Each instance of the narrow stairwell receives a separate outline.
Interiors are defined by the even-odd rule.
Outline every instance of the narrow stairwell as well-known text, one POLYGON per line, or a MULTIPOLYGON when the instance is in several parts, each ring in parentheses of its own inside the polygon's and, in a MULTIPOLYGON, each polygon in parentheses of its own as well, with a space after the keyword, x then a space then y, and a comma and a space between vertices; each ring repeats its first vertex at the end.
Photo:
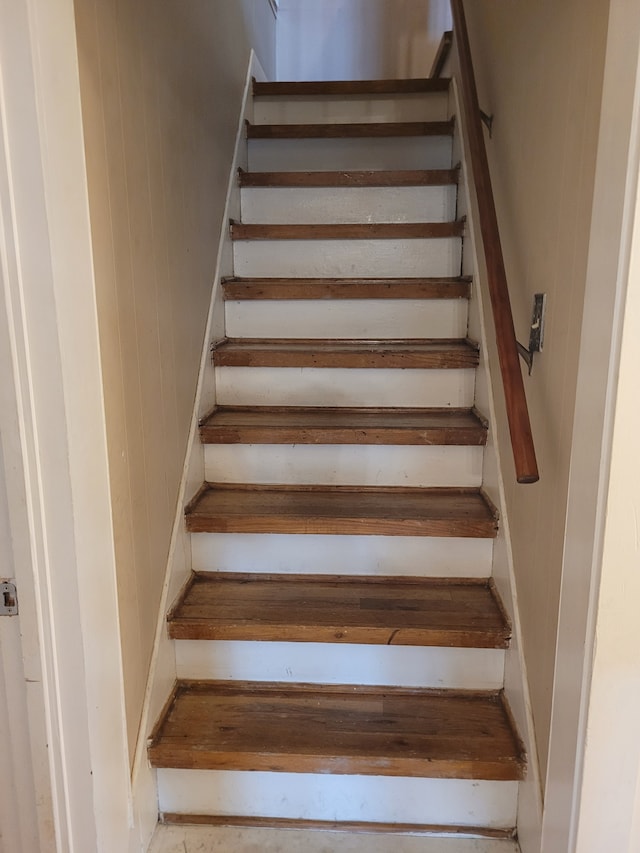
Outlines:
MULTIPOLYGON (((473 406, 478 345, 466 337, 470 280, 461 274, 465 222, 457 217, 458 168, 452 161, 452 121, 447 80, 254 84, 255 119, 247 125, 249 170, 240 170, 242 221, 231 223, 235 276, 224 281, 226 337, 213 348, 218 406, 201 424, 207 481, 186 509, 186 525, 192 536, 193 577, 168 615, 168 630, 176 645, 179 680, 155 728, 148 755, 158 771, 159 809, 167 824, 290 828, 279 850, 301 850, 300 829, 421 834, 425 845, 410 850, 513 852, 518 785, 526 769, 524 752, 502 690, 505 649, 510 641, 510 623, 491 579, 491 550, 499 515, 481 488, 487 421, 473 406), (467 849, 461 836, 480 839, 467 849)), ((351 849, 343 839, 322 849, 351 849)), ((382 850, 372 841, 357 850, 382 850)))

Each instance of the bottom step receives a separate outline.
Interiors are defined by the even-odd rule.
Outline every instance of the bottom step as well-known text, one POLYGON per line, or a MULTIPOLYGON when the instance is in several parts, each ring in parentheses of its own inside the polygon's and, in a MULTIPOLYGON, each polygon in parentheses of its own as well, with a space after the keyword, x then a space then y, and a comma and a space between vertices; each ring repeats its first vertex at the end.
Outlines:
POLYGON ((485 839, 446 837, 430 837, 369 832, 360 834, 337 831, 326 831, 250 828, 187 826, 160 826, 155 835, 148 853, 302 853, 331 853, 338 850, 342 853, 519 853, 519 847, 515 841, 508 839, 485 839))
POLYGON ((501 692, 452 691, 383 687, 289 684, 262 682, 180 681, 151 739, 149 758, 157 770, 159 812, 200 822, 215 816, 241 815, 272 820, 393 824, 411 824, 454 831, 503 830, 516 824, 518 781, 524 772, 524 756, 501 692))
POLYGON ((172 698, 153 735, 149 749, 150 761, 154 767, 201 770, 237 770, 399 776, 448 779, 517 780, 523 778, 525 760, 522 747, 512 726, 502 692, 450 691, 388 687, 289 684, 262 682, 179 681, 172 698))

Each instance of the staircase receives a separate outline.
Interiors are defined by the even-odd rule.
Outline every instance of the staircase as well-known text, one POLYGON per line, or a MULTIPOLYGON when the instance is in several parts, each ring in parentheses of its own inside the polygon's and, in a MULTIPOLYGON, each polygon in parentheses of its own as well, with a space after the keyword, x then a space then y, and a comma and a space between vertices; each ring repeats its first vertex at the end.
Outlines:
POLYGON ((168 615, 168 629, 175 642, 179 679, 152 736, 148 756, 158 771, 159 808, 167 823, 329 829, 445 835, 455 850, 512 851, 518 787, 526 761, 501 688, 510 626, 489 574, 499 515, 482 490, 483 449, 489 425, 473 404, 478 345, 466 336, 471 279, 461 275, 465 222, 457 216, 458 169, 452 161, 453 122, 446 79, 336 83, 254 83, 254 120, 247 124, 249 170, 240 170, 242 220, 231 223, 235 276, 224 281, 226 336, 213 350, 218 407, 201 424, 207 482, 187 507, 194 575, 168 615), (461 834, 485 839, 459 848, 461 834))

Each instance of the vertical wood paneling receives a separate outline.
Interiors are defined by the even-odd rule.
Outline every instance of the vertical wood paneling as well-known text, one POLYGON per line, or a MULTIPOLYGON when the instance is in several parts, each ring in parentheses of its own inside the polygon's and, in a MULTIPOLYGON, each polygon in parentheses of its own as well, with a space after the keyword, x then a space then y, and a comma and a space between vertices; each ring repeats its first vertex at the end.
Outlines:
POLYGON ((273 75, 275 60, 275 21, 268 3, 194 0, 187 9, 175 0, 160 4, 145 0, 76 0, 76 19, 107 424, 130 750, 134 750, 154 636, 194 397, 242 91, 252 38, 259 39, 263 66, 273 75))

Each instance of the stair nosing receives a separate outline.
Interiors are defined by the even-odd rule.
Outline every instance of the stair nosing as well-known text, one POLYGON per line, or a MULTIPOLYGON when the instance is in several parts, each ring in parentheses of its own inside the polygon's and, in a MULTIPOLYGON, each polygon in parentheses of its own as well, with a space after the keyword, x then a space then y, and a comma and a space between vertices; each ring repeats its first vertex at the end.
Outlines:
POLYGON ((206 619, 184 618, 168 623, 168 635, 172 640, 247 642, 268 642, 358 645, 391 646, 398 648, 438 648, 476 650, 506 650, 509 646, 510 637, 505 637, 501 632, 475 631, 448 631, 421 629, 394 629, 390 631, 368 629, 361 626, 345 626, 341 624, 317 626, 300 625, 285 623, 256 624, 252 631, 230 622, 219 621, 213 626, 206 619))
POLYGON ((320 240, 334 241, 341 240, 398 240, 459 238, 463 235, 465 227, 465 219, 447 221, 419 222, 331 223, 249 223, 231 220, 230 233, 232 241, 268 240, 273 241, 320 240))
POLYGON ((238 171, 238 181, 241 188, 324 188, 328 187, 347 188, 364 188, 368 187, 387 188, 430 186, 442 186, 457 185, 459 178, 459 168, 415 170, 380 170, 296 171, 264 171, 260 172, 246 171, 240 167, 238 171))
POLYGON ((245 120, 246 134, 248 140, 322 139, 354 139, 416 137, 445 137, 452 136, 454 127, 454 119, 443 121, 405 121, 383 122, 285 123, 267 123, 255 124, 245 120))
POLYGON ((332 96, 337 97, 369 95, 425 94, 448 91, 451 79, 442 77, 438 78, 421 78, 377 79, 369 80, 303 81, 253 81, 253 97, 287 97, 332 96))
POLYGON ((343 444, 440 446, 485 446, 487 437, 487 426, 472 408, 434 409, 399 409, 385 410, 380 408, 298 407, 248 407, 217 406, 199 423, 200 440, 205 444, 343 444), (403 417, 422 414, 426 417, 442 416, 442 424, 402 424, 403 417), (314 418, 319 418, 327 412, 342 419, 333 423, 313 423, 314 418), (375 415, 397 418, 399 424, 374 422, 375 415), (447 416, 460 418, 467 416, 470 422, 465 424, 447 424, 447 416), (255 416, 265 415, 272 422, 260 424, 254 417, 242 422, 242 417, 251 414, 255 416), (286 422, 286 417, 308 417, 308 424, 286 422), (226 415, 231 419, 218 424, 215 420, 226 415), (234 413, 238 419, 235 424, 232 420, 234 413))
POLYGON ((443 277, 423 278, 292 278, 229 277, 221 280, 225 301, 348 299, 400 299, 439 300, 469 299, 471 292, 471 277, 443 277))
POLYGON ((293 574, 229 572, 193 573, 167 617, 170 638, 181 640, 215 640, 303 642, 459 648, 464 649, 508 649, 511 634, 511 625, 488 579, 459 579, 404 577, 359 577, 331 574, 293 574), (359 595, 376 597, 387 593, 391 599, 407 597, 409 590, 416 590, 410 595, 421 598, 421 590, 438 591, 451 595, 462 589, 484 590, 483 599, 474 601, 472 613, 462 619, 460 614, 469 608, 469 602, 450 601, 448 609, 457 624, 447 625, 443 614, 434 623, 432 613, 439 610, 435 602, 424 606, 423 624, 406 624, 416 620, 401 608, 393 611, 394 618, 387 624, 376 623, 376 609, 361 611, 350 600, 355 586, 359 595), (269 588, 277 589, 280 595, 300 597, 293 613, 288 606, 286 619, 274 616, 273 599, 266 596, 265 605, 268 618, 254 620, 252 613, 269 588), (307 609, 306 597, 315 589, 327 588, 331 607, 343 610, 344 621, 317 620, 318 600, 312 600, 307 609), (232 599, 225 606, 225 595, 235 598, 243 592, 252 599, 244 615, 232 599), (217 588, 217 606, 211 606, 208 595, 217 588), (194 608, 209 611, 208 615, 193 615, 194 608), (482 616, 492 624, 474 624, 482 616), (202 601, 202 590, 209 592, 202 601))
POLYGON ((497 534, 497 510, 481 489, 470 487, 422 487, 368 486, 231 483, 216 483, 206 482, 185 508, 187 531, 197 533, 221 532, 248 533, 289 533, 306 534, 329 533, 338 534, 475 538, 494 538, 497 534), (420 512, 404 512, 401 516, 384 514, 370 506, 365 513, 363 506, 367 495, 387 498, 385 504, 391 503, 390 497, 395 496, 397 505, 400 498, 429 501, 437 498, 440 505, 444 499, 471 501, 477 516, 467 517, 456 510, 449 516, 434 512, 423 504, 420 512), (247 508, 232 513, 211 509, 211 502, 224 493, 236 492, 237 501, 242 501, 242 494, 271 494, 277 503, 277 495, 289 494, 290 499, 296 499, 296 511, 283 512, 283 506, 259 509, 259 502, 252 508, 251 498, 246 499, 247 508), (320 512, 302 508, 303 494, 321 496, 335 504, 320 512), (350 495, 359 495, 358 512, 338 512, 340 499, 350 495))
POLYGON ((360 368, 369 369, 384 368, 397 369, 475 369, 479 363, 479 350, 476 344, 464 338, 381 340, 376 341, 343 339, 285 339, 227 338, 212 347, 212 358, 214 365, 221 367, 253 366, 258 367, 360 368))

